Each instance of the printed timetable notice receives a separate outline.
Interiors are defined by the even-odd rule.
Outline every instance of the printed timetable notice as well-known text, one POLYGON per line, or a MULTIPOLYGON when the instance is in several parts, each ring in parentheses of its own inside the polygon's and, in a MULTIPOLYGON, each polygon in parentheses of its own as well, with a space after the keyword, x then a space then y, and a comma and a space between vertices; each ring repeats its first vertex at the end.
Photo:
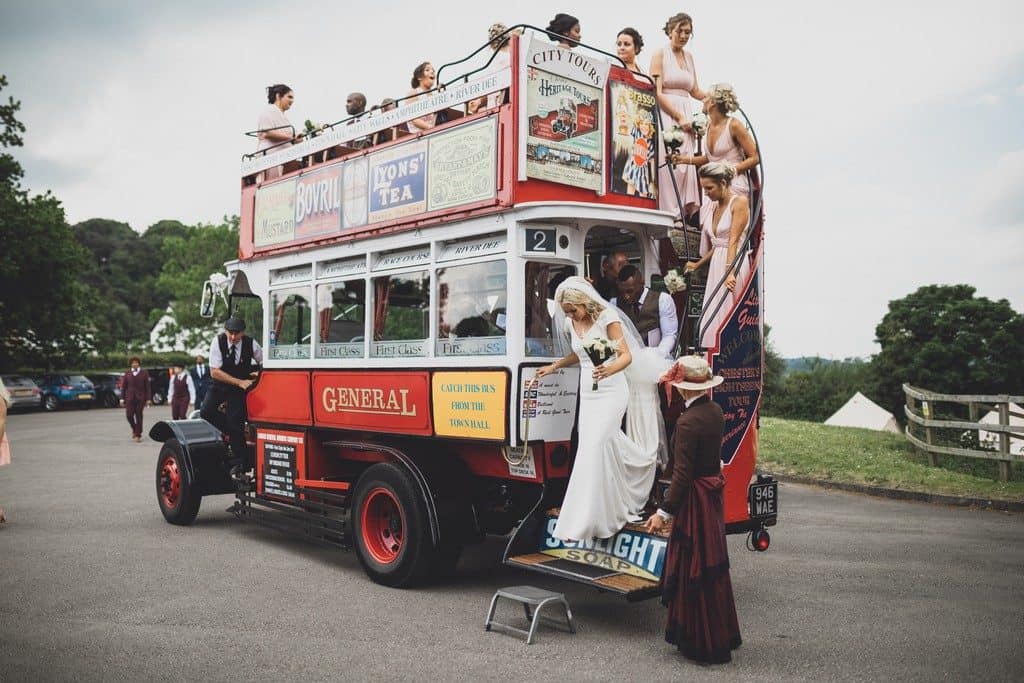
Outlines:
POLYGON ((267 442, 264 444, 263 487, 264 494, 291 499, 296 499, 296 494, 294 485, 295 475, 297 446, 293 444, 283 444, 267 442))

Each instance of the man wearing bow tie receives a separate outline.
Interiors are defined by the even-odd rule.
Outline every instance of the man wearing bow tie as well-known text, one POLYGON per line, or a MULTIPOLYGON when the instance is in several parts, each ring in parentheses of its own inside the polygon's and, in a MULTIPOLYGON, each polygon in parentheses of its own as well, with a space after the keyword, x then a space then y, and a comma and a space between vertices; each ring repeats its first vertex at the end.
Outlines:
POLYGON ((196 365, 188 371, 192 379, 196 394, 195 401, 195 408, 201 410, 205 397, 209 390, 212 384, 212 378, 210 369, 202 355, 196 355, 196 365))
POLYGON ((201 412, 201 417, 228 435, 232 452, 228 462, 233 478, 241 481, 246 466, 254 460, 245 444, 244 429, 246 418, 245 394, 254 382, 263 357, 259 343, 244 334, 245 324, 243 319, 232 317, 225 322, 224 331, 212 341, 210 351, 210 372, 213 382, 201 412), (220 409, 223 403, 224 411, 220 409))

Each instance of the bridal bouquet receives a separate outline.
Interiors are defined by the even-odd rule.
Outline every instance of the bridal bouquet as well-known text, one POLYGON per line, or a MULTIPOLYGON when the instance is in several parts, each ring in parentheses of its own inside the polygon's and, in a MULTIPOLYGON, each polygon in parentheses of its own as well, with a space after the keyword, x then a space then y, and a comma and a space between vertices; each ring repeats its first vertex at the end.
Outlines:
MULTIPOLYGON (((583 348, 594 365, 595 368, 615 356, 616 352, 616 347, 614 343, 604 338, 588 339, 583 345, 583 348)), ((595 380, 592 387, 592 391, 596 391, 598 387, 597 381, 595 380)))
POLYGON ((683 291, 687 288, 686 280, 681 268, 673 268, 664 274, 663 281, 669 294, 674 294, 683 291))
POLYGON ((702 112, 697 112, 693 114, 691 122, 695 132, 698 136, 702 136, 706 133, 708 126, 708 116, 702 112))
POLYGON ((672 155, 677 154, 680 147, 686 138, 687 133, 682 128, 677 125, 667 130, 663 131, 662 136, 663 141, 666 147, 672 155))

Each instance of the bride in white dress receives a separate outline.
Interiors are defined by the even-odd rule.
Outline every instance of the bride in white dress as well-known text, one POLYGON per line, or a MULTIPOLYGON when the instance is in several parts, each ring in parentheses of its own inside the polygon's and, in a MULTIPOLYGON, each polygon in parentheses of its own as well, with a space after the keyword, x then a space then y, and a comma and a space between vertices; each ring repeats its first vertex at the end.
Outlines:
POLYGON ((658 357, 656 352, 645 348, 631 322, 606 300, 582 277, 570 277, 556 289, 557 309, 554 323, 556 346, 568 351, 563 358, 538 370, 537 379, 568 366, 580 363, 580 403, 578 419, 579 440, 575 462, 554 534, 559 539, 570 541, 612 537, 630 521, 638 521, 650 494, 656 470, 659 449, 635 444, 620 428, 627 406, 643 409, 641 414, 652 423, 647 431, 663 430, 657 396, 649 388, 672 361, 658 357), (605 338, 617 345, 618 353, 613 359, 595 368, 584 348, 585 341, 605 338), (631 395, 631 383, 637 391, 631 395))

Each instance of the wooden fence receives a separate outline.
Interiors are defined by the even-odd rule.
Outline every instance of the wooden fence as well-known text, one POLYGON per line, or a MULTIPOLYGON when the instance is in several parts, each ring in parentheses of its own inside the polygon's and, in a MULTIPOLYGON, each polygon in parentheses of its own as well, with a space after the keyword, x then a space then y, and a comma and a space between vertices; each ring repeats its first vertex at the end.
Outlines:
POLYGON ((1010 415, 1024 418, 1024 414, 1011 409, 1011 403, 1024 404, 1024 396, 994 395, 960 395, 940 394, 903 384, 906 401, 905 412, 908 422, 905 434, 910 442, 927 453, 931 465, 937 465, 936 455, 952 455, 998 460, 1000 481, 1008 481, 1011 477, 1011 465, 1013 461, 1024 461, 1024 456, 1011 452, 1011 439, 1019 440, 1024 439, 1024 425, 1010 425, 1010 415), (985 432, 997 435, 998 444, 996 450, 986 450, 939 445, 935 430, 957 430, 961 433, 974 431, 978 433, 978 443, 982 441, 980 433, 985 432), (967 405, 969 421, 951 419, 934 419, 936 402, 967 405), (979 422, 980 416, 995 409, 1000 417, 997 424, 979 422), (923 433, 923 437, 914 434, 915 429, 923 433))

